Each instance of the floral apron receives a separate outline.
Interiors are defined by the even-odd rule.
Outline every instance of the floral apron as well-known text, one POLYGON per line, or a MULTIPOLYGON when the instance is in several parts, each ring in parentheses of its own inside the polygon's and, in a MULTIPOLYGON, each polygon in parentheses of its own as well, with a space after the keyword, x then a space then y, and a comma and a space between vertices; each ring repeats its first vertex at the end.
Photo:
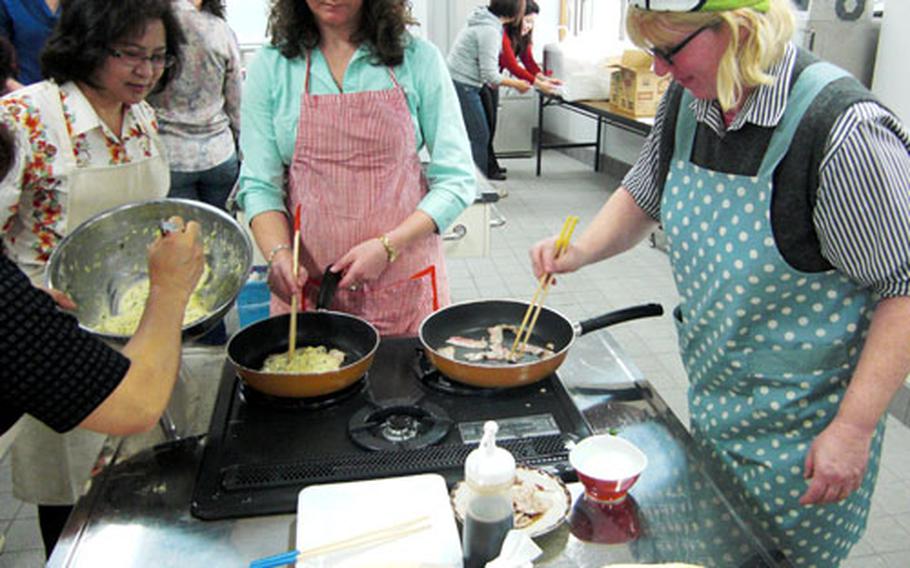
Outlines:
POLYGON ((680 296, 682 321, 677 321, 681 351, 690 381, 689 400, 693 436, 741 482, 756 516, 791 562, 799 566, 832 566, 844 558, 865 528, 879 462, 885 421, 881 421, 873 439, 868 469, 861 488, 844 501, 831 505, 803 507, 797 502, 808 486, 803 477, 804 461, 812 441, 833 420, 862 350, 876 298, 835 270, 808 274, 791 268, 776 248, 770 220, 773 172, 785 155, 806 109, 825 85, 845 74, 828 63, 816 63, 801 73, 790 94, 787 108, 774 134, 755 178, 707 170, 690 162, 697 125, 688 91, 680 103, 673 158, 661 201, 661 220, 668 236, 672 267, 680 296))
MULTIPOLYGON (((24 416, 19 422, 19 432, 12 446, 12 467, 15 496, 23 501, 45 505, 73 505, 83 492, 107 435, 76 429, 61 435, 30 416, 24 416)), ((61 136, 62 143, 59 151, 63 163, 62 170, 68 178, 66 201, 67 215, 65 232, 70 233, 81 223, 101 211, 135 201, 164 197, 169 187, 169 173, 164 148, 157 136, 153 137, 159 154, 152 158, 114 166, 96 166, 78 167, 69 136, 61 136)), ((133 107, 139 121, 148 129, 153 129, 153 116, 137 105, 133 107)), ((33 283, 42 284, 44 265, 26 268, 33 283)), ((65 124, 62 104, 58 109, 60 126, 65 124)))
MULTIPOLYGON (((386 234, 416 210, 429 187, 420 167, 413 124, 404 91, 389 68, 393 89, 329 95, 309 94, 310 60, 308 56, 305 89, 302 99, 296 144, 289 171, 288 191, 289 211, 301 204, 302 228, 301 264, 311 276, 321 276, 325 269, 359 243, 386 234)), ((442 243, 438 234, 431 234, 413 244, 373 282, 366 283, 356 291, 339 289, 331 308, 357 315, 371 322, 382 335, 415 335, 422 320, 436 308, 449 302, 442 243)), ((290 308, 273 295, 270 313, 286 313, 290 308)), ((315 305, 317 285, 308 285, 305 290, 306 304, 315 305)), ((314 278, 309 284, 319 284, 314 278)))

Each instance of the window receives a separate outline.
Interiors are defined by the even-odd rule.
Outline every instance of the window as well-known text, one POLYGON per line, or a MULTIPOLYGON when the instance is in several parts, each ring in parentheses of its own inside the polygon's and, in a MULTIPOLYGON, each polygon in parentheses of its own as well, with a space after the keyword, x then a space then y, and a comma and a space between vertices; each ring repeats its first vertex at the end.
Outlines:
POLYGON ((258 45, 266 42, 266 31, 270 2, 266 0, 226 0, 226 14, 228 23, 235 33, 241 46, 246 45, 258 45))
POLYGON ((566 16, 564 24, 572 35, 586 34, 605 35, 612 38, 624 37, 622 22, 622 16, 627 0, 618 1, 588 0, 560 0, 566 4, 566 16))

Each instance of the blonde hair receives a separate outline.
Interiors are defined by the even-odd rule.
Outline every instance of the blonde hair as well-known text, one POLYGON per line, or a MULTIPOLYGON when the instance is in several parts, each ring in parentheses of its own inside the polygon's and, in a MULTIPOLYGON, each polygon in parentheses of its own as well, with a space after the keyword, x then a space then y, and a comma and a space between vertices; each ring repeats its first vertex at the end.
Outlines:
POLYGON ((795 25, 790 0, 770 0, 769 10, 764 13, 748 8, 716 12, 659 12, 630 7, 627 14, 626 25, 629 36, 636 45, 646 49, 656 46, 664 46, 678 39, 680 31, 694 31, 703 26, 726 26, 730 34, 730 42, 720 61, 717 74, 717 99, 722 109, 726 111, 736 106, 744 92, 759 85, 767 85, 773 83, 773 77, 766 72, 783 57, 787 44, 793 36, 795 25))

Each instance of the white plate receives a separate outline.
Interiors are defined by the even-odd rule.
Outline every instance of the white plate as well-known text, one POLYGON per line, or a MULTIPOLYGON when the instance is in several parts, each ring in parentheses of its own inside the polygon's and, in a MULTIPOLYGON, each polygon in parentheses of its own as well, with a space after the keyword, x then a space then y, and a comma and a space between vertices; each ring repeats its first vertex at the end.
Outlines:
POLYGON ((300 560, 297 568, 345 567, 412 566, 443 568, 453 568, 462 566, 461 546, 456 524, 452 514, 445 481, 439 474, 423 474, 410 476, 309 486, 301 490, 298 497, 296 549, 303 550, 343 540, 372 530, 381 529, 425 515, 430 517, 430 529, 401 537, 393 541, 300 560))
MULTIPOLYGON (((516 529, 532 537, 537 537, 548 533, 559 527, 567 517, 571 509, 572 499, 571 495, 564 483, 557 477, 540 469, 519 465, 516 469, 516 480, 523 483, 536 485, 539 489, 536 497, 547 500, 550 506, 543 514, 529 525, 521 529, 516 529)), ((462 481, 456 484, 451 493, 451 499, 452 507, 458 520, 463 523, 470 492, 466 484, 462 481)))

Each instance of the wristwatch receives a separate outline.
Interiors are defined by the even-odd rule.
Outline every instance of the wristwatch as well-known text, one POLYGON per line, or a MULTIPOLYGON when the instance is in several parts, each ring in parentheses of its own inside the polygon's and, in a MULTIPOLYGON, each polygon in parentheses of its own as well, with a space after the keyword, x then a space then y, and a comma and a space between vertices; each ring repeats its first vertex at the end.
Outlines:
POLYGON ((382 236, 378 237, 378 239, 383 246, 386 252, 387 256, 387 262, 392 263, 399 257, 399 253, 396 249, 392 244, 387 234, 383 234, 382 236))

